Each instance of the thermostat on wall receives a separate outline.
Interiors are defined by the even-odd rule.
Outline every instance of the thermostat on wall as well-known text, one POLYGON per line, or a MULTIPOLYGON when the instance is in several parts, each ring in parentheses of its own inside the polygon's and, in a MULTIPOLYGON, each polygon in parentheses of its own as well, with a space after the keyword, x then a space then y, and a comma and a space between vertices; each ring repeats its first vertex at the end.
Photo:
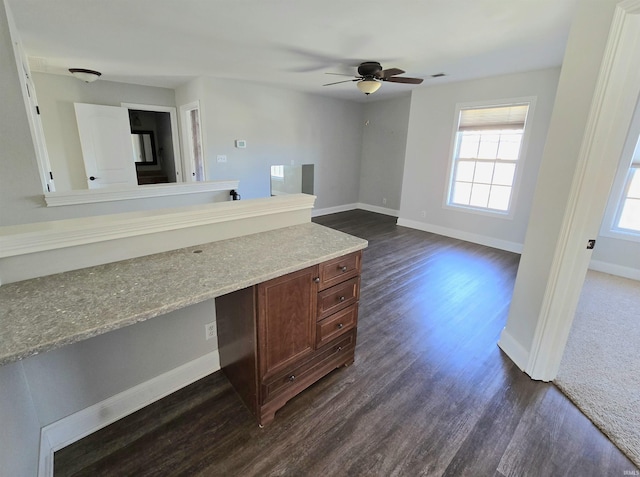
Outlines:
POLYGON ((241 140, 237 139, 239 140, 235 140, 235 147, 238 148, 246 148, 246 140, 241 140))

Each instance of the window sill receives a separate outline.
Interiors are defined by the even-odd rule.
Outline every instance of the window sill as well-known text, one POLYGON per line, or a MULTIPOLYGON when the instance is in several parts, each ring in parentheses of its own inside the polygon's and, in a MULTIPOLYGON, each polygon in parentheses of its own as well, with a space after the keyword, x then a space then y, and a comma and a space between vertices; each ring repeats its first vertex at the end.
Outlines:
POLYGON ((183 183, 155 184, 138 186, 116 187, 109 188, 46 193, 44 196, 47 207, 51 207, 84 204, 159 197, 230 190, 238 188, 239 181, 235 180, 227 181, 189 182, 183 183))
POLYGON ((601 230, 600 235, 604 237, 627 241, 640 243, 640 233, 628 232, 624 232, 616 230, 601 230))

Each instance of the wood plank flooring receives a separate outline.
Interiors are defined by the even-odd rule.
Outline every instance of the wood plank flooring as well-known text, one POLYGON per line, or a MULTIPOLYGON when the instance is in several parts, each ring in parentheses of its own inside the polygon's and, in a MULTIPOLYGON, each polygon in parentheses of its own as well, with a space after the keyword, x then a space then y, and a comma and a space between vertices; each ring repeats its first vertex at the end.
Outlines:
POLYGON ((338 369, 289 402, 270 425, 261 430, 220 371, 56 453, 55 476, 341 476, 620 476, 637 471, 633 464, 551 384, 530 381, 495 345, 506 321, 519 255, 394 225, 396 219, 360 210, 320 217, 313 221, 368 239, 370 247, 364 252, 356 360, 352 366, 338 369))

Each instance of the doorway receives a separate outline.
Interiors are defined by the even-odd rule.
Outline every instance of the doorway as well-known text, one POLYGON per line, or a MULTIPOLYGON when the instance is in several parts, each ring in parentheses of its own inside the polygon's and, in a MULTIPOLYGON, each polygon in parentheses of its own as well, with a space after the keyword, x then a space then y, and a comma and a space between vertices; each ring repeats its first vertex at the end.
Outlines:
POLYGON ((132 148, 136 151, 135 168, 138 185, 183 182, 183 176, 177 126, 176 108, 142 104, 122 103, 122 107, 127 108, 130 127, 132 148))

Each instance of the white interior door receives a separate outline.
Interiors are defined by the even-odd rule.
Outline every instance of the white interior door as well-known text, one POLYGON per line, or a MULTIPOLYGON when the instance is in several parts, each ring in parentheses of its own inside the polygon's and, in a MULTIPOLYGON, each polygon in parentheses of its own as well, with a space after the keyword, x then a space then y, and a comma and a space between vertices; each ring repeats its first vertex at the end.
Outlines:
POLYGON ((127 108, 79 103, 74 103, 87 180, 88 188, 93 189, 121 185, 138 185, 131 139, 131 133, 127 108))

